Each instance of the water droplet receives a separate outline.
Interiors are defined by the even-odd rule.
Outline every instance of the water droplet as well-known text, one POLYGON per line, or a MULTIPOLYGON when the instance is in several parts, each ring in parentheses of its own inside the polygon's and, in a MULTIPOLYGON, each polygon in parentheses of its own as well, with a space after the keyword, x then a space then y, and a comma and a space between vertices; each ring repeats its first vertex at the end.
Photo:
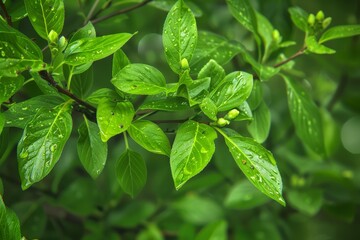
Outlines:
POLYGON ((57 148, 57 144, 53 144, 53 146, 52 144, 50 148, 51 152, 54 152, 57 148))
POLYGON ((204 154, 209 152, 207 151, 209 150, 206 150, 203 146, 200 151, 200 152, 204 154))
POLYGON ((93 31, 89 30, 87 31, 88 35, 91 35, 93 33, 91 32, 93 31))
POLYGON ((20 153, 19 157, 25 159, 23 158, 27 158, 29 154, 27 153, 29 152, 24 151, 20 153))

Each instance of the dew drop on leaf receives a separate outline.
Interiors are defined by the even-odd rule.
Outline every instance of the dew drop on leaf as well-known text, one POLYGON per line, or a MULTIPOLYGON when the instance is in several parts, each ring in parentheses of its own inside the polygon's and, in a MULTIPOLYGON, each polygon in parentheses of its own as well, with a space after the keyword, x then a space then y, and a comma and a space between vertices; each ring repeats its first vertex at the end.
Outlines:
POLYGON ((53 144, 53 146, 52 144, 50 148, 51 152, 54 152, 57 148, 57 144, 53 144))
POLYGON ((19 158, 23 158, 23 159, 28 157, 29 153, 28 155, 28 152, 24 151, 25 152, 21 152, 19 156, 21 157, 19 158))

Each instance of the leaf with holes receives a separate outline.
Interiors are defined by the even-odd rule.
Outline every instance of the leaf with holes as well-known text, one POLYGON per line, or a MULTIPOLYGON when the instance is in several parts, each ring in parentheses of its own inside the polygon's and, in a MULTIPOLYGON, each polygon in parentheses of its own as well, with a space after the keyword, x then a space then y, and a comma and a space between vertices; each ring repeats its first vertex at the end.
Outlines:
POLYGON ((170 156, 170 163, 172 175, 176 189, 180 188, 191 178, 203 170, 209 162, 215 150, 214 140, 218 137, 216 133, 210 126, 190 120, 181 125, 178 130, 173 144, 170 156))
POLYGON ((147 150, 154 153, 169 156, 171 147, 169 141, 167 137, 161 128, 156 124, 150 121, 146 120, 137 120, 132 123, 128 130, 131 137, 134 141, 147 150))
POLYGON ((96 123, 90 122, 84 115, 84 122, 80 126, 78 130, 79 136, 77 147, 78 155, 82 164, 87 172, 89 173, 92 178, 96 179, 102 171, 105 165, 107 157, 107 144, 101 141, 100 132, 99 128, 96 123))
POLYGON ((169 12, 166 19, 164 24, 163 35, 163 43, 165 50, 165 54, 169 65, 174 72, 179 74, 181 71, 181 60, 185 58, 189 63, 191 59, 194 51, 196 47, 197 39, 197 32, 196 21, 194 16, 191 11, 186 5, 183 0, 179 0, 172 8, 169 12))
POLYGON ((135 113, 133 106, 130 102, 117 102, 109 100, 105 100, 100 102, 98 106, 96 115, 98 124, 100 129, 101 138, 103 142, 107 142, 110 138, 123 132, 127 130, 131 123, 135 113))
POLYGON ((47 40, 50 32, 52 30, 59 34, 61 33, 63 28, 65 15, 64 12, 64 5, 63 0, 25 0, 25 5, 28 16, 31 23, 35 30, 43 39, 47 40))
POLYGON ((22 188, 24 190, 28 188, 33 184, 43 179, 52 169, 60 157, 64 146, 72 131, 72 119, 67 109, 69 107, 65 104, 54 109, 44 111, 40 111, 35 115, 33 119, 29 121, 25 128, 22 136, 19 142, 17 150, 18 162, 22 188))
POLYGON ((262 192, 282 205, 285 206, 285 202, 281 194, 282 192, 282 180, 274 158, 271 152, 267 150, 257 142, 250 138, 243 137, 233 130, 231 129, 216 129, 222 134, 229 149, 236 163, 251 183, 262 192))
POLYGON ((116 164, 116 171, 117 179, 121 186, 123 190, 127 193, 132 197, 136 196, 141 190, 144 186, 146 182, 147 178, 147 170, 145 162, 141 155, 128 148, 125 153, 121 155, 116 164))

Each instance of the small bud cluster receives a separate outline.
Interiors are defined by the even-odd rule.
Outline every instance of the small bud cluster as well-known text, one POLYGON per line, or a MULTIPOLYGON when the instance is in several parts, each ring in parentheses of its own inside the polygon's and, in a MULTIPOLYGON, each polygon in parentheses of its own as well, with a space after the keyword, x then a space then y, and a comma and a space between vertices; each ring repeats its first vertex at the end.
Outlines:
POLYGON ((320 10, 321 11, 318 11, 316 15, 312 14, 309 14, 308 19, 307 18, 308 25, 313 32, 316 33, 325 29, 329 26, 332 20, 332 18, 330 17, 325 18, 325 16, 324 12, 320 10))
POLYGON ((215 124, 216 125, 220 127, 223 127, 230 124, 231 120, 235 119, 239 114, 240 113, 239 110, 235 109, 230 110, 224 117, 218 119, 215 124))

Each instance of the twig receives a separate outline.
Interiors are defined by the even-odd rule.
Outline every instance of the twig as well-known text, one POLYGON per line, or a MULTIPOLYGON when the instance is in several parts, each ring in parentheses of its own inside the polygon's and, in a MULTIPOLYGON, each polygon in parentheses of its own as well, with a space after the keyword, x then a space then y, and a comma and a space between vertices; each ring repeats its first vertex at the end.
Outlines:
POLYGON ((8 12, 5 5, 2 0, 0 0, 0 5, 2 10, 3 10, 5 17, 6 20, 8 25, 11 26, 12 26, 12 22, 11 17, 8 12))
POLYGON ((90 10, 85 20, 84 21, 83 25, 87 25, 85 24, 88 23, 88 22, 92 17, 95 10, 100 1, 101 0, 95 0, 95 1, 90 10))
POLYGON ((287 63, 303 54, 307 48, 308 47, 304 47, 302 48, 294 54, 288 58, 278 63, 273 66, 275 68, 277 68, 281 66, 286 64, 287 63))
POLYGON ((51 75, 51 74, 46 71, 47 70, 43 70, 39 72, 40 76, 45 80, 51 85, 57 89, 60 93, 64 94, 73 99, 80 105, 81 105, 87 108, 93 112, 96 112, 96 108, 91 105, 88 103, 82 100, 67 90, 58 85, 58 84, 51 75))
POLYGON ((108 15, 102 17, 96 18, 98 19, 91 20, 92 24, 96 24, 103 21, 113 17, 119 15, 126 13, 141 7, 147 4, 153 0, 144 0, 144 1, 140 3, 124 9, 119 10, 108 15))
POLYGON ((332 111, 333 108, 335 104, 339 99, 342 95, 345 89, 348 82, 348 77, 345 73, 341 78, 336 90, 332 97, 328 103, 326 108, 327 108, 328 111, 332 111))

